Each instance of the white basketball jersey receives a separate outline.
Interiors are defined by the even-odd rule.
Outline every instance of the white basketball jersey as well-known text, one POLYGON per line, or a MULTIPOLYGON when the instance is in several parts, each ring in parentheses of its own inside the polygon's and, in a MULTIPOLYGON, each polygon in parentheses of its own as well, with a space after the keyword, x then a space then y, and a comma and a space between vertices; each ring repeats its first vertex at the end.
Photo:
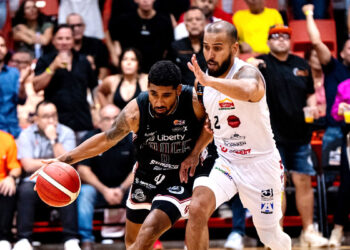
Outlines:
MULTIPOLYGON (((258 102, 250 102, 237 100, 225 95, 211 87, 205 87, 203 97, 204 106, 211 122, 211 127, 214 132, 214 140, 219 155, 225 159, 231 161, 237 160, 258 158, 273 153, 276 149, 275 143, 270 123, 269 111, 266 101, 266 95, 258 102)), ((243 66, 247 65, 252 66, 237 58, 235 58, 233 65, 225 79, 232 79, 236 72, 243 66)), ((263 76, 259 73, 264 81, 263 76)))

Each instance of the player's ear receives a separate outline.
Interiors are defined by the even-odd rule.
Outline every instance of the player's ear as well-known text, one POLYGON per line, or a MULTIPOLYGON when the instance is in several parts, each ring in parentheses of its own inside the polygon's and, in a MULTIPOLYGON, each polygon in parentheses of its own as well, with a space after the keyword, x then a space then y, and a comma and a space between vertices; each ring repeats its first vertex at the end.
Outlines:
POLYGON ((180 96, 182 89, 182 84, 180 84, 177 86, 176 93, 177 91, 177 96, 180 96))
POLYGON ((239 49, 239 43, 238 42, 234 42, 233 44, 232 42, 231 48, 232 54, 235 55, 238 53, 239 49))

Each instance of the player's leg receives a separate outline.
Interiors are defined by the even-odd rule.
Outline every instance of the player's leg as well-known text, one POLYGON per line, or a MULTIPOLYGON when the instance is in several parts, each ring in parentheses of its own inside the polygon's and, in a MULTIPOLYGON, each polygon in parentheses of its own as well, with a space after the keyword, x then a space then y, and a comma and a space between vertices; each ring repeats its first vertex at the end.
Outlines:
POLYGON ((292 245, 291 240, 291 239, 287 234, 283 232, 281 227, 280 227, 279 223, 276 223, 276 224, 270 227, 260 227, 256 224, 256 229, 259 237, 262 243, 267 246, 271 248, 273 250, 290 250, 292 245))
POLYGON ((140 228, 136 238, 133 244, 126 248, 129 250, 145 250, 152 249, 154 242, 166 231, 173 225, 168 215, 163 211, 159 209, 154 209, 149 214, 140 228))
POLYGON ((130 247, 136 240, 137 236, 142 225, 143 224, 135 223, 133 222, 128 219, 126 219, 125 236, 125 242, 126 248, 130 247))
POLYGON ((280 162, 278 154, 271 155, 267 160, 261 160, 257 162, 247 162, 237 167, 237 171, 235 174, 235 178, 238 183, 238 189, 242 203, 252 213, 253 221, 258 233, 260 240, 267 246, 274 250, 287 250, 291 249, 291 240, 289 236, 283 232, 279 224, 279 221, 282 216, 282 197, 284 169, 280 162))
POLYGON ((186 229, 186 245, 189 250, 197 250, 208 249, 209 245, 209 236, 207 223, 214 210, 224 202, 230 200, 237 192, 236 185, 232 176, 232 170, 221 159, 217 159, 208 177, 203 176, 196 179, 194 185, 194 189, 189 209, 189 217, 186 229))
POLYGON ((194 189, 190 206, 189 211, 189 217, 188 222, 186 228, 186 245, 188 250, 198 249, 199 250, 204 249, 208 249, 209 245, 208 220, 214 211, 216 207, 215 194, 207 187, 203 186, 199 186, 194 189))

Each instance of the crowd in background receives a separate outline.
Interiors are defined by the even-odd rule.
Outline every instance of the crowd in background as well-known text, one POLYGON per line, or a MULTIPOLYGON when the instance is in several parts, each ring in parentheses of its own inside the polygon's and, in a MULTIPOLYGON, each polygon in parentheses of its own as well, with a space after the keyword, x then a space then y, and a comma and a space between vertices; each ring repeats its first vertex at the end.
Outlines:
MULTIPOLYGON (((266 92, 275 139, 285 167, 289 171, 296 190, 296 205, 302 219, 302 231, 300 241, 310 246, 340 245, 350 209, 349 195, 350 185, 349 159, 350 83, 350 40, 338 34, 338 59, 322 40, 315 19, 335 19, 337 23, 337 34, 343 33, 342 27, 350 26, 346 21, 347 1, 307 0, 279 1, 279 9, 266 8, 268 0, 86 0, 45 1, 25 0, 0 0, 0 209, 0 249, 12 249, 10 242, 16 242, 13 249, 18 250, 32 249, 32 234, 36 204, 40 201, 33 189, 35 182, 28 177, 42 166, 42 159, 53 158, 65 153, 96 133, 108 130, 121 110, 142 91, 146 91, 148 82, 147 73, 154 63, 163 59, 172 60, 182 71, 182 84, 195 86, 195 77, 186 65, 195 53, 199 64, 205 72, 207 63, 203 55, 203 35, 206 24, 220 20, 233 23, 237 29, 240 52, 237 56, 261 70, 266 82, 266 92), (328 157, 341 148, 338 162, 341 180, 335 214, 335 225, 329 240, 321 236, 314 225, 313 196, 310 177, 316 174, 315 167, 311 161, 311 138, 313 130, 324 130, 322 166, 329 166, 334 158, 328 157), (310 40, 310 46, 302 54, 303 58, 292 54, 290 40, 296 30, 292 30, 286 25, 292 20, 307 19, 304 23, 310 40), (17 234, 14 239, 11 230, 15 211, 17 211, 17 234), (246 3, 245 9, 234 11, 234 1, 246 3), (311 108, 312 122, 305 120, 305 107, 311 108), (341 9, 343 16, 332 16, 341 9)), ((135 163, 131 134, 107 152, 78 164, 77 168, 83 183, 80 196, 76 202, 59 210, 63 227, 63 241, 66 250, 91 249, 94 241, 92 224, 94 207, 124 204, 132 181, 132 169, 135 163)), ((234 224, 225 246, 230 249, 242 249, 245 231, 245 211, 237 196, 232 201, 234 224)), ((117 216, 125 218, 125 210, 120 210, 117 216)))

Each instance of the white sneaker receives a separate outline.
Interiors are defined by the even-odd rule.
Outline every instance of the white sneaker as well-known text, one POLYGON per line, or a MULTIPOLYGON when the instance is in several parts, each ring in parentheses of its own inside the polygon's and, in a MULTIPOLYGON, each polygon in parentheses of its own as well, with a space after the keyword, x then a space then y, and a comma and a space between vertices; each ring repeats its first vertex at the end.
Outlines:
POLYGON ((0 243, 0 249, 3 250, 11 250, 12 248, 12 247, 9 241, 5 240, 1 240, 0 243))
POLYGON ((342 228, 334 228, 331 233, 331 236, 329 242, 329 246, 332 247, 337 247, 341 246, 341 242, 343 241, 343 232, 342 228))
POLYGON ((300 238, 300 245, 303 247, 324 247, 328 246, 328 239, 324 238, 319 232, 315 230, 313 224, 309 225, 305 231, 302 231, 300 238))
POLYGON ((240 234, 235 232, 231 232, 226 241, 224 245, 225 250, 226 249, 239 250, 243 249, 243 238, 240 234))
POLYGON ((79 240, 77 239, 69 239, 71 240, 67 240, 64 244, 64 249, 67 250, 81 250, 80 246, 79 245, 79 240))
POLYGON ((22 239, 18 241, 14 246, 12 250, 33 250, 33 248, 31 244, 28 240, 29 239, 22 239))

